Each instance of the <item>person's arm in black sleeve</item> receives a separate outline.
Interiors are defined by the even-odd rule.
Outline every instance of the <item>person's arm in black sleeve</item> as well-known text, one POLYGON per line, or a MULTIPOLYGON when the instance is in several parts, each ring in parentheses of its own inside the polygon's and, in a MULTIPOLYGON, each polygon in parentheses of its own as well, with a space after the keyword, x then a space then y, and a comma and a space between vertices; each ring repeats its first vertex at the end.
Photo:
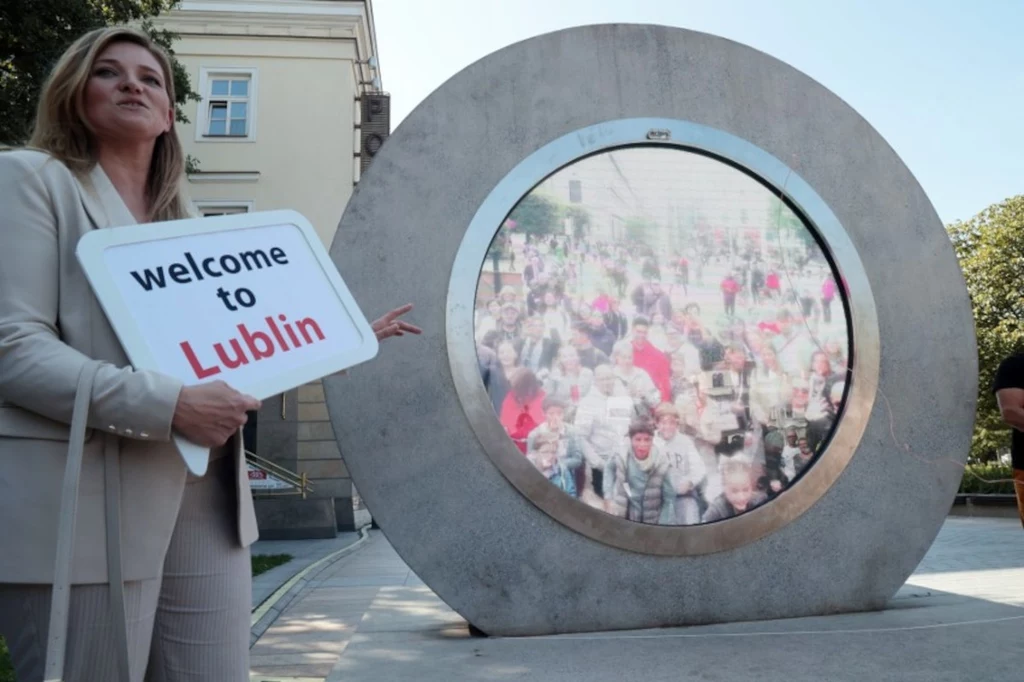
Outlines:
POLYGON ((998 368, 993 387, 1002 417, 1005 423, 1018 430, 1024 431, 1024 356, 1013 356, 1003 361, 998 368))

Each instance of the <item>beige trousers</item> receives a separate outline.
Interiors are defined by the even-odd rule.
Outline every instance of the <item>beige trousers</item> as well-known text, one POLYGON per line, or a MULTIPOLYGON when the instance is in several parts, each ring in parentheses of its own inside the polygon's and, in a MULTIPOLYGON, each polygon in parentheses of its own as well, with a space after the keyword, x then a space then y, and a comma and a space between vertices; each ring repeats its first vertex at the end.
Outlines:
MULTIPOLYGON (((160 579, 127 582, 125 588, 132 682, 248 682, 251 593, 251 566, 249 549, 237 546, 235 474, 232 456, 212 462, 206 476, 188 483, 160 579)), ((108 585, 80 585, 72 588, 65 672, 65 682, 116 682, 118 678, 108 585)), ((6 638, 19 682, 42 682, 51 592, 50 585, 5 585, 0 585, 0 633, 6 638)))

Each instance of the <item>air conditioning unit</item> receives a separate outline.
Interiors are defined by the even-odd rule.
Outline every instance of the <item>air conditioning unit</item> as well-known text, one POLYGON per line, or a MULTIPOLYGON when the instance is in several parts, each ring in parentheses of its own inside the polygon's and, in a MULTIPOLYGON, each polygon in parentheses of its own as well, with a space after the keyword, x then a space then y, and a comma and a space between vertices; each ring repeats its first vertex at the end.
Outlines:
POLYGON ((361 113, 360 148, 359 152, 361 173, 365 172, 390 134, 390 95, 382 93, 366 93, 361 96, 361 113))

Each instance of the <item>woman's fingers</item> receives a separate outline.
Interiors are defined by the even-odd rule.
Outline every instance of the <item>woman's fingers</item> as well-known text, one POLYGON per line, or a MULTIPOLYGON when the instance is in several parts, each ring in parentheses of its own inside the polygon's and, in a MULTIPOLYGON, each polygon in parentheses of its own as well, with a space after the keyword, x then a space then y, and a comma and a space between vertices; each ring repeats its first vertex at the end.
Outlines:
POLYGON ((388 314, 389 320, 393 320, 409 312, 413 309, 413 304, 408 303, 393 310, 388 314))
POLYGON ((418 335, 422 334, 422 329, 416 325, 396 318, 412 309, 411 303, 396 309, 376 321, 373 326, 378 341, 386 339, 394 336, 404 336, 406 333, 418 335))
POLYGON ((401 331, 419 335, 422 334, 422 329, 419 327, 410 323, 402 321, 398 322, 401 331))
POLYGON ((409 303, 394 309, 377 319, 372 325, 375 331, 381 330, 391 325, 399 317, 409 312, 413 309, 413 305, 410 303, 409 303))
POLYGON ((396 324, 390 324, 392 325, 382 326, 376 330, 376 335, 378 342, 397 334, 400 326, 396 324))

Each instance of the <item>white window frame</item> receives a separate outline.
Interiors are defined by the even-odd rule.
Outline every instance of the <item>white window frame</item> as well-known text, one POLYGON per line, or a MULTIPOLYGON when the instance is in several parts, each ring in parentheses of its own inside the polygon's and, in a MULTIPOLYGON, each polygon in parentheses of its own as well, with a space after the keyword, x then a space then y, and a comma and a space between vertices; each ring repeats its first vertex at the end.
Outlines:
POLYGON ((198 104, 195 120, 195 141, 199 143, 248 143, 255 142, 257 138, 258 69, 254 67, 200 67, 199 89, 202 99, 198 104), (249 88, 247 114, 248 118, 248 130, 245 136, 208 135, 210 103, 214 99, 210 92, 210 81, 222 77, 230 77, 247 76, 249 80, 249 88))
POLYGON ((254 201, 250 200, 194 200, 193 204, 197 213, 204 217, 204 210, 209 209, 240 209, 238 213, 249 213, 254 211, 254 201))

